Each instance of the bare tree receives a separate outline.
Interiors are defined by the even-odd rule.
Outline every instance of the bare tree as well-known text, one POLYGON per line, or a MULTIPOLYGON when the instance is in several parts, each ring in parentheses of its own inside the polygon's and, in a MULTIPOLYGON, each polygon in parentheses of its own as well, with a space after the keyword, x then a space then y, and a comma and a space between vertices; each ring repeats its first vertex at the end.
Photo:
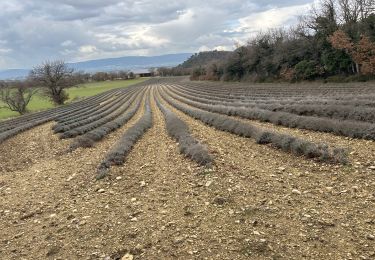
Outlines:
POLYGON ((375 0, 354 0, 356 1, 359 8, 359 14, 361 19, 365 19, 366 18, 371 14, 375 13, 375 0))
POLYGON ((0 108, 6 108, 12 111, 17 112, 22 115, 27 113, 27 107, 32 97, 37 91, 36 89, 32 89, 29 82, 20 81, 10 83, 4 82, 0 83, 1 85, 0 96, 0 100, 6 105, 0 108))
POLYGON ((336 0, 331 3, 335 3, 337 12, 338 13, 340 22, 345 23, 355 23, 368 17, 370 14, 375 12, 375 0, 336 0))
POLYGON ((356 23, 360 17, 360 0, 338 0, 338 4, 340 8, 341 15, 341 19, 342 19, 344 23, 356 23))
POLYGON ((320 0, 317 5, 312 5, 309 14, 304 15, 299 18, 300 22, 298 30, 302 35, 307 36, 313 34, 322 29, 322 27, 335 26, 337 25, 337 5, 336 0, 320 0))
POLYGON ((44 94, 53 102, 57 105, 62 105, 68 99, 68 95, 65 90, 67 88, 76 85, 76 80, 74 76, 74 69, 69 67, 64 61, 47 61, 41 65, 34 67, 30 73, 29 78, 41 87, 44 88, 44 94))

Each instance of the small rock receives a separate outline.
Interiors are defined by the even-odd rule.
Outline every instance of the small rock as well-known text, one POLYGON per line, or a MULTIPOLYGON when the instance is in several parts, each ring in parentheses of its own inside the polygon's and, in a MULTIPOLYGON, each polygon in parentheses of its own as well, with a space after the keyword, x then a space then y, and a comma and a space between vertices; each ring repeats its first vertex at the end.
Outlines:
POLYGON ((104 193, 106 191, 104 189, 100 189, 99 188, 98 193, 104 193))
POLYGON ((213 202, 218 205, 223 205, 226 201, 226 199, 222 197, 218 197, 220 196, 216 197, 215 198, 213 202))
POLYGON ((212 183, 212 181, 207 181, 205 185, 207 187, 209 187, 212 183))
POLYGON ((132 202, 136 202, 138 200, 136 198, 132 198, 131 201, 132 202))
POLYGON ((15 235, 14 237, 15 239, 19 238, 23 236, 24 232, 22 232, 20 233, 15 235))
POLYGON ((369 169, 374 170, 375 170, 375 166, 370 166, 369 169))
POLYGON ((278 167, 277 170, 281 172, 285 171, 287 169, 284 167, 278 167))
POLYGON ((293 194, 301 195, 301 192, 299 190, 295 189, 293 189, 292 191, 292 195, 293 194))
POLYGON ((143 248, 144 247, 140 244, 137 244, 135 248, 136 250, 141 251, 143 248))
POLYGON ((124 255, 121 259, 122 260, 133 260, 134 258, 134 256, 128 253, 124 255))
POLYGON ((375 240, 375 236, 371 234, 369 234, 365 237, 369 240, 375 240))
POLYGON ((184 242, 185 238, 184 240, 184 237, 178 237, 174 239, 173 243, 175 244, 179 244, 183 242, 184 242))
POLYGON ((130 221, 132 222, 136 222, 138 220, 135 216, 133 219, 132 217, 130 221))
POLYGON ((116 177, 116 180, 121 180, 122 178, 123 177, 120 176, 116 177))
POLYGON ((146 182, 145 181, 141 181, 140 184, 141 188, 142 187, 146 186, 146 182))
POLYGON ((71 220, 71 223, 74 224, 78 224, 79 223, 79 219, 75 218, 71 220))
POLYGON ((57 214, 52 214, 51 213, 50 218, 53 218, 57 216, 57 214))
POLYGON ((253 231, 253 234, 256 235, 260 235, 260 232, 257 231, 253 231))
POLYGON ((53 246, 50 248, 49 249, 46 255, 49 256, 51 256, 57 254, 60 250, 61 248, 58 246, 53 246))

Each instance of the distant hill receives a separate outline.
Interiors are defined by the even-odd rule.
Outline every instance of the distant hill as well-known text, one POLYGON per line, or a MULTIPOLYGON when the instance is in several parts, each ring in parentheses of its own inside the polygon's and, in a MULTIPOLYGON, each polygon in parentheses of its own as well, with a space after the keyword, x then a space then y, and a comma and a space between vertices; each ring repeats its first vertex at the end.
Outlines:
POLYGON ((232 53, 231 51, 219 51, 215 50, 213 51, 209 51, 201 52, 194 54, 181 64, 178 66, 187 69, 201 66, 205 66, 208 64, 215 62, 221 61, 225 61, 232 53))
POLYGON ((166 67, 171 67, 181 63, 191 56, 191 53, 182 53, 178 54, 172 54, 157 56, 128 56, 124 57, 95 60, 73 63, 69 63, 72 67, 78 70, 83 70, 87 72, 107 71, 111 71, 127 69, 135 72, 147 70, 148 68, 165 66, 166 67))
MULTIPOLYGON (((178 54, 171 54, 156 56, 127 56, 123 57, 93 60, 73 63, 69 63, 69 65, 77 70, 82 70, 86 72, 92 73, 100 71, 130 70, 136 73, 139 72, 146 72, 149 68, 160 67, 172 67, 182 63, 188 59, 192 54, 190 53, 180 53, 178 54)), ((0 79, 18 79, 25 78, 29 73, 30 69, 9 69, 7 70, 0 71, 0 79)))
POLYGON ((29 72, 29 69, 9 69, 7 70, 1 70, 0 73, 0 80, 11 79, 21 79, 27 76, 29 72))

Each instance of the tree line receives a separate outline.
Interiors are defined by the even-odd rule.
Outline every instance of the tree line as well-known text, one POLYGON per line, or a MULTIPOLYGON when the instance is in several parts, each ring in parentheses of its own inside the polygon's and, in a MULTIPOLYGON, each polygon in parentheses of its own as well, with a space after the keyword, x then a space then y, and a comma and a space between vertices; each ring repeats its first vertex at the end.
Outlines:
POLYGON ((233 52, 229 51, 221 51, 215 50, 213 51, 206 51, 194 54, 190 58, 179 65, 175 67, 161 67, 157 68, 157 74, 164 77, 169 76, 184 76, 192 74, 193 69, 206 66, 207 64, 216 63, 229 58, 233 52))
MULTIPOLYGON (((291 28, 277 29, 272 29, 265 32, 260 32, 245 45, 239 47, 227 58, 197 66, 189 70, 192 79, 199 80, 223 80, 232 81, 245 80, 257 82, 288 81, 297 81, 323 79, 327 81, 352 81, 373 79, 375 75, 375 0, 322 0, 319 4, 311 9, 310 13, 300 18, 299 24, 291 28)), ((174 68, 181 70, 181 66, 174 68)))
POLYGON ((76 71, 70 67, 63 61, 47 61, 40 65, 34 67, 30 72, 28 77, 24 80, 0 81, 0 99, 4 104, 1 108, 5 108, 17 112, 21 115, 27 113, 27 106, 34 95, 38 93, 49 100, 56 105, 63 105, 69 98, 66 89, 81 84, 92 81, 104 81, 122 79, 131 79, 135 78, 135 73, 127 71, 105 72, 98 72, 91 74, 80 71, 76 71))

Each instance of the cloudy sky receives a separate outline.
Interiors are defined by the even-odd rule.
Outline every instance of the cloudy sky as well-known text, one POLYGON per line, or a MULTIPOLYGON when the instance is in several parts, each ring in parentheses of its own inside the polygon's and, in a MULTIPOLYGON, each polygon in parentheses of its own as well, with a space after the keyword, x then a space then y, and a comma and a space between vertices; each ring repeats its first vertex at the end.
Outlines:
POLYGON ((296 23, 297 15, 305 13, 313 1, 309 0, 287 0, 283 1, 269 0, 186 0, 182 1, 166 0, 50 0, 0 0, 0 69, 15 68, 28 68, 47 59, 62 59, 66 61, 80 61, 92 59, 124 56, 131 55, 158 55, 170 53, 191 52, 214 49, 233 49, 236 43, 244 43, 257 31, 273 27, 281 27, 296 23))

